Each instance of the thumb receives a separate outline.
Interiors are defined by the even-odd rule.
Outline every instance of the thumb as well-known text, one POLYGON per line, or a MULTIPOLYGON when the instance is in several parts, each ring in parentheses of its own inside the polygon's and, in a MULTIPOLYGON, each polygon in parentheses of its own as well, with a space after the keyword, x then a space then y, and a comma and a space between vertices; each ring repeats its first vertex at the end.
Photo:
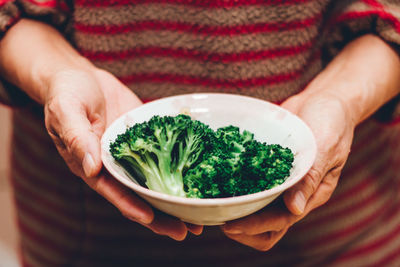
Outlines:
POLYGON ((100 112, 94 112, 84 105, 74 101, 70 102, 57 99, 53 99, 50 103, 45 106, 45 115, 46 127, 56 146, 60 154, 64 159, 71 170, 78 176, 92 177, 97 175, 100 171, 102 166, 101 159, 100 136, 105 127, 105 123, 102 119, 100 112))
POLYGON ((309 171, 303 178, 301 181, 285 192, 284 197, 284 201, 289 211, 295 215, 299 215, 303 214, 306 208, 308 201, 317 189, 326 173, 325 168, 323 164, 321 159, 316 159, 315 163, 309 171))

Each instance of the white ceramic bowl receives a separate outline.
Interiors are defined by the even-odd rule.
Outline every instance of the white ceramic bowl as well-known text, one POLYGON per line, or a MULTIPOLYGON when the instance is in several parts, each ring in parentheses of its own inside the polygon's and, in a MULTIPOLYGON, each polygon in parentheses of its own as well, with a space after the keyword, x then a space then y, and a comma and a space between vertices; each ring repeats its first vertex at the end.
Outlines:
POLYGON ((202 225, 216 225, 254 213, 269 204, 284 191, 295 184, 306 174, 313 164, 316 154, 316 145, 313 134, 306 124, 296 116, 277 105, 261 100, 244 96, 228 94, 189 94, 165 98, 148 103, 125 114, 112 123, 105 132, 102 138, 102 159, 105 167, 116 179, 134 191, 154 207, 164 212, 179 218, 186 222, 202 225), (154 115, 177 115, 182 113, 189 114, 192 118, 202 121, 215 129, 224 126, 231 125, 238 126, 242 130, 246 129, 255 134, 255 139, 269 143, 275 143, 291 149, 294 153, 294 161, 290 176, 283 184, 262 192, 243 196, 215 199, 196 199, 177 197, 153 191, 139 185, 123 168, 118 165, 109 152, 109 144, 129 127, 136 123, 147 121, 154 115))

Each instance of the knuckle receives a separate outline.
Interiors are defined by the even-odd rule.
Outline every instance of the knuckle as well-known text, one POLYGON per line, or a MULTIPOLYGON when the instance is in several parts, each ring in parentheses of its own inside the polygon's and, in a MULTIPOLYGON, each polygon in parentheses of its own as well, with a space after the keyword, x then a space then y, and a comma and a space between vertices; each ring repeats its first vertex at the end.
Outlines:
POLYGON ((255 249, 259 250, 260 251, 265 252, 269 250, 273 247, 273 243, 271 242, 264 242, 264 243, 257 245, 256 245, 255 249))
POLYGON ((59 114, 60 106, 61 105, 60 101, 58 97, 51 97, 46 103, 44 108, 46 117, 52 118, 50 117, 54 116, 58 116, 56 115, 59 114))
POLYGON ((316 190, 322 178, 322 173, 318 170, 314 168, 311 168, 304 180, 304 185, 308 188, 313 192, 316 190))
POLYGON ((75 134, 73 130, 67 130, 61 137, 69 153, 73 153, 77 151, 79 149, 80 143, 80 139, 76 133, 75 134))
POLYGON ((56 114, 55 109, 53 106, 52 102, 48 103, 47 103, 44 108, 45 118, 45 124, 46 128, 49 133, 53 133, 54 132, 53 127, 53 122, 55 118, 54 119, 54 114, 56 114))

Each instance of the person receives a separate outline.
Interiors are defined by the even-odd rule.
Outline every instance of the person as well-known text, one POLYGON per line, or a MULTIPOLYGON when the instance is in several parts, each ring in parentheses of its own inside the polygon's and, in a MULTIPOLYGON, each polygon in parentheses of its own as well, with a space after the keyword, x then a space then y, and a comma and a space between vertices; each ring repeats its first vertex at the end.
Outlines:
POLYGON ((12 183, 15 194, 23 266, 382 266, 397 266, 400 259, 400 198, 399 194, 400 132, 397 103, 400 89, 400 2, 391 0, 320 1, 236 0, 213 1, 179 0, 106 1, 2 0, 0 11, 0 71, 2 78, 0 94, 3 103, 13 106, 12 183), (304 179, 263 210, 219 227, 206 227, 191 225, 157 211, 107 174, 101 165, 99 140, 107 125, 124 112, 156 98, 190 92, 225 92, 252 96, 280 104, 303 119, 311 128, 316 138, 318 151, 315 163, 304 179))

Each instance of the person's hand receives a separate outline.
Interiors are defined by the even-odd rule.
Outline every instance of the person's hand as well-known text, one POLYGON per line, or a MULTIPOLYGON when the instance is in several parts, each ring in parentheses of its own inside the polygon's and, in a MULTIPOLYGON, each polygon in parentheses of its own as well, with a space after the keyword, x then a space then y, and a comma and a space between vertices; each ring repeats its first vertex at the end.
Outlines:
POLYGON ((284 102, 282 106, 297 115, 307 123, 312 130, 316 139, 318 150, 316 160, 309 172, 300 182, 285 192, 283 198, 287 208, 276 202, 256 213, 241 219, 229 222, 221 228, 228 237, 250 247, 263 251, 269 250, 284 236, 290 226, 304 217, 311 211, 325 203, 329 199, 337 184, 340 174, 349 154, 355 126, 353 119, 349 115, 348 108, 337 98, 333 95, 318 95, 312 96, 300 93, 284 102))
POLYGON ((227 236, 239 242, 259 250, 265 251, 269 249, 284 236, 289 227, 301 219, 313 210, 322 205, 329 199, 337 185, 340 175, 349 154, 354 132, 356 125, 371 116, 376 110, 395 96, 399 94, 400 82, 400 57, 392 48, 378 37, 373 35, 364 35, 347 44, 344 48, 313 80, 303 91, 285 101, 282 106, 296 114, 309 125, 314 134, 318 146, 316 161, 306 176, 296 185, 284 193, 283 197, 286 207, 276 202, 256 213, 245 218, 230 222, 222 227, 227 236))
POLYGON ((132 191, 118 182, 102 169, 100 146, 100 139, 105 129, 112 121, 125 112, 142 104, 138 98, 112 75, 105 71, 94 68, 92 69, 78 70, 74 69, 59 71, 54 75, 49 83, 44 103, 46 127, 59 152, 73 173, 81 178, 92 188, 117 207, 124 216, 147 227, 156 233, 163 235, 167 235, 176 240, 184 240, 188 229, 195 234, 200 234, 202 228, 198 226, 186 225, 178 219, 159 213, 155 214, 149 205, 132 193, 132 191))

